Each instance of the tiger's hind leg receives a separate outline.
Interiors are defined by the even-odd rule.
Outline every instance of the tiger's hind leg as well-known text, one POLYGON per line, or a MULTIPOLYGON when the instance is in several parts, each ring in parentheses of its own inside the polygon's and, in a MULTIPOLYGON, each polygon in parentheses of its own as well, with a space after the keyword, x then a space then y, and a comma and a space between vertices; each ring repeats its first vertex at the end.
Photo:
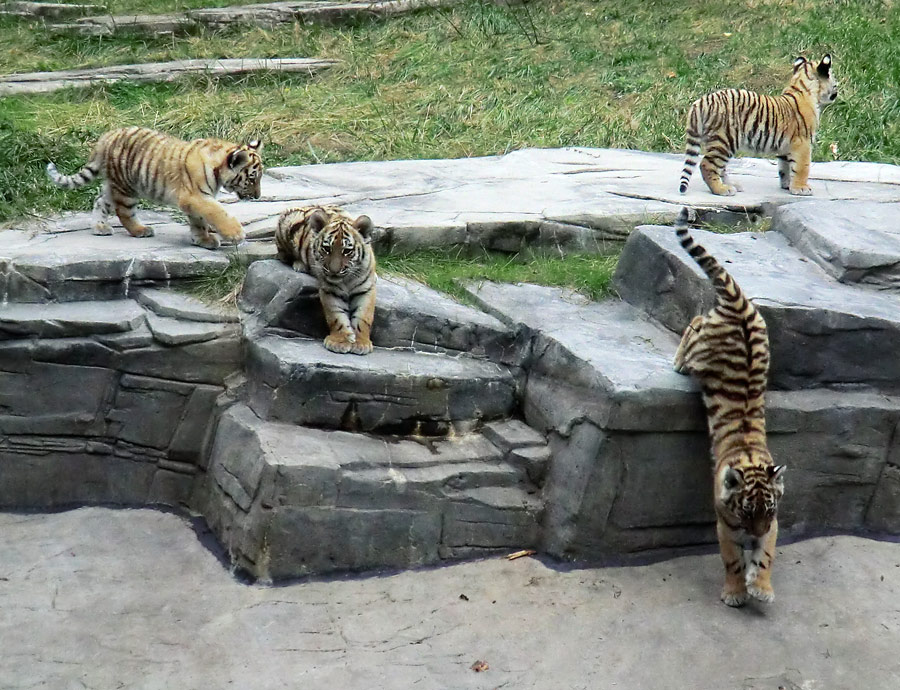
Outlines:
POLYGON ((771 571, 774 560, 778 529, 777 520, 773 520, 769 531, 760 539, 755 541, 750 555, 749 564, 745 577, 745 583, 748 594, 759 601, 769 603, 774 600, 774 591, 771 584, 771 571))
POLYGON ((213 250, 217 249, 220 245, 220 241, 218 237, 210 232, 208 224, 201 218, 189 217, 189 221, 192 240, 192 244, 206 249, 213 250))
POLYGON ((151 237, 155 234, 152 229, 140 223, 135 217, 134 210, 137 205, 138 199, 135 197, 129 197, 112 190, 112 199, 116 214, 122 224, 132 237, 140 238, 147 237, 151 237))
POLYGON ((745 569, 743 549, 741 544, 737 542, 731 529, 719 518, 717 522, 717 534, 720 547, 720 553, 725 570, 725 583, 721 595, 721 599, 727 606, 738 607, 743 606, 748 598, 748 594, 745 577, 745 569))
POLYGON ((713 139, 708 145, 706 153, 701 161, 700 166, 702 177, 713 194, 727 196, 732 196, 738 191, 735 187, 727 184, 724 178, 726 165, 733 154, 722 139, 713 139))
POLYGON ((689 363, 690 355, 699 337, 704 321, 704 317, 699 315, 694 317, 685 330, 675 356, 674 363, 674 370, 678 373, 687 375, 689 372, 689 363))
POLYGON ((791 174, 790 170, 791 170, 790 160, 788 156, 778 156, 778 171, 781 189, 788 190, 790 189, 791 174))
POLYGON ((113 234, 113 230, 108 221, 110 215, 113 213, 114 207, 111 196, 111 191, 108 183, 104 183, 102 191, 95 201, 92 214, 93 224, 93 234, 105 236, 113 234))

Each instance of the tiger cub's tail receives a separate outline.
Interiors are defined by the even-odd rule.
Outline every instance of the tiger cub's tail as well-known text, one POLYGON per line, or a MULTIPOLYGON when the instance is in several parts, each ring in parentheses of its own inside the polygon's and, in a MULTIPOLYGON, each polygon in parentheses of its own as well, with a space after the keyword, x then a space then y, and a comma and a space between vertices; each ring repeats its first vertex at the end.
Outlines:
POLYGON ((745 298, 743 292, 731 276, 704 247, 696 243, 689 231, 690 210, 684 206, 676 220, 675 229, 681 245, 700 267, 712 282, 715 288, 717 304, 745 318, 751 316, 756 310, 751 301, 745 298))
POLYGON ((58 187, 69 190, 81 187, 88 184, 94 180, 100 172, 101 166, 98 161, 93 160, 88 163, 78 172, 72 175, 61 175, 53 162, 48 163, 46 170, 47 174, 50 178, 58 187))
POLYGON ((679 190, 683 195, 687 191, 691 177, 698 162, 701 150, 702 127, 701 112, 702 108, 700 99, 692 104, 689 114, 686 132, 686 157, 680 180, 679 190))

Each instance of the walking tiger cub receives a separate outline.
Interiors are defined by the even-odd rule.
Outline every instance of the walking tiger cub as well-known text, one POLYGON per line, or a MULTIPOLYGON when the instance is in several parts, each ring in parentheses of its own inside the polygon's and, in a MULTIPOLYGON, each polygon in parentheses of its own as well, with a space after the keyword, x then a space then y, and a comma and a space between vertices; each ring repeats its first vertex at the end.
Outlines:
POLYGON ((680 192, 685 193, 702 147, 706 152, 700 164, 702 177, 713 194, 731 196, 740 188, 729 182, 725 170, 729 160, 738 150, 777 155, 781 188, 795 195, 811 195, 812 191, 808 184, 812 144, 819 120, 820 108, 837 100, 837 87, 831 71, 832 64, 831 55, 825 55, 817 65, 800 56, 794 60, 791 81, 779 96, 761 95, 747 90, 727 89, 707 94, 694 102, 689 111, 686 134, 686 158, 680 181, 680 192))
POLYGON ((153 230, 137 221, 134 210, 140 198, 179 208, 188 216, 193 244, 209 249, 216 249, 221 241, 209 231, 213 230, 234 243, 244 240, 242 226, 214 198, 222 186, 243 199, 260 198, 260 180, 263 170, 260 154, 261 144, 255 140, 243 146, 216 139, 200 139, 187 142, 147 128, 129 127, 106 132, 98 140, 87 164, 77 174, 62 176, 51 161, 47 167, 47 175, 60 188, 73 189, 88 184, 100 175, 105 177, 103 188, 94 205, 94 234, 108 235, 113 233, 107 221, 113 210, 131 237, 148 237, 154 234, 153 230))
POLYGON ((767 446, 764 401, 770 356, 766 325, 760 313, 722 266, 701 246, 695 243, 688 230, 689 212, 684 208, 675 226, 681 245, 699 265, 715 286, 715 306, 704 316, 696 316, 685 330, 673 362, 677 372, 693 374, 699 380, 707 413, 714 472, 714 501, 717 518, 717 532, 725 573, 725 583, 721 598, 728 606, 742 606, 749 596, 769 603, 775 597, 770 580, 778 529, 776 510, 784 491, 783 479, 784 466, 775 466, 767 446), (750 549, 748 563, 744 557, 745 541, 750 549))
POLYGON ((278 258, 295 269, 313 275, 318 281, 320 300, 330 333, 324 340, 325 347, 333 352, 365 355, 373 350, 370 334, 374 315, 376 291, 375 257, 370 243, 373 226, 368 216, 363 215, 354 219, 335 206, 309 206, 285 210, 279 218, 275 236, 278 258))

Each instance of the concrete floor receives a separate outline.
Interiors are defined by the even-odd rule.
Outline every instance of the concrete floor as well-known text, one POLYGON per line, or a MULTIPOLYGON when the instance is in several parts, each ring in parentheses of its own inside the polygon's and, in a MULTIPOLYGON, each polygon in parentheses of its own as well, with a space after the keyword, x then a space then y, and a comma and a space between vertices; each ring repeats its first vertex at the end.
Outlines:
POLYGON ((721 577, 718 555, 690 556, 641 567, 557 570, 535 559, 490 560, 395 575, 313 581, 275 587, 242 584, 233 578, 181 517, 148 510, 82 509, 56 514, 30 515, 0 514, 0 688, 164 688, 168 690, 302 688, 306 690, 507 688, 576 689, 815 690, 900 688, 900 544, 849 537, 818 538, 780 548, 774 579, 777 595, 774 605, 729 609, 717 601, 721 577), (479 659, 490 667, 481 673, 470 669, 479 659))

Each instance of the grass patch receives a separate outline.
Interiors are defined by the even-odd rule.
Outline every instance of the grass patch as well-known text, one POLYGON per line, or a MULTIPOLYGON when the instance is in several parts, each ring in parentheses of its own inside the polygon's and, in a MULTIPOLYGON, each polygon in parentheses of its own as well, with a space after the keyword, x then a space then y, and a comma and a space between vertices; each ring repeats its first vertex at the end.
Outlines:
POLYGON ((486 251, 471 253, 461 249, 456 251, 435 250, 404 254, 378 256, 378 270, 380 274, 397 275, 419 281, 462 302, 470 301, 459 283, 485 280, 508 283, 525 282, 573 289, 593 299, 599 299, 610 294, 612 277, 618 258, 618 253, 603 255, 574 254, 563 257, 523 253, 513 255, 486 251))
POLYGON ((228 263, 224 268, 212 270, 186 282, 183 288, 186 292, 208 303, 215 303, 234 304, 241 289, 249 267, 254 259, 238 251, 228 251, 228 263))

